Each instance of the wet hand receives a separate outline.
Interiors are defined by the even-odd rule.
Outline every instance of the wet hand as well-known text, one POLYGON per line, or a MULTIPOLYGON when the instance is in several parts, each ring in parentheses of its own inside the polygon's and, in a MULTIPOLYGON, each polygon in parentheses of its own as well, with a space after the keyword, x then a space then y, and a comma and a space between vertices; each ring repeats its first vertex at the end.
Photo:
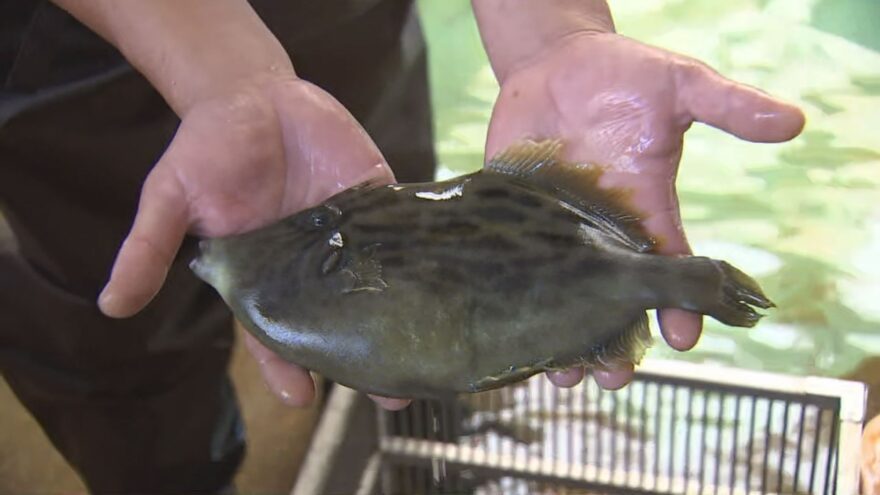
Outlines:
MULTIPOLYGON (((487 158, 520 139, 561 138, 566 144, 566 156, 573 161, 594 163, 606 167, 600 185, 631 190, 632 206, 643 214, 645 228, 659 241, 659 252, 666 255, 685 255, 691 252, 681 225, 675 180, 682 151, 683 133, 697 120, 747 140, 758 142, 781 142, 797 136, 805 123, 800 110, 753 88, 728 80, 697 60, 643 44, 613 33, 593 30, 568 34, 505 72, 489 129, 486 152, 487 158)), ((658 315, 663 336, 672 348, 684 351, 694 347, 703 328, 701 316, 676 309, 662 309, 658 315)), ((633 370, 594 370, 595 380, 605 388, 619 388, 630 381, 633 370)), ((581 369, 549 374, 552 381, 562 386, 574 386, 583 376, 581 369)))
MULTIPOLYGON (((99 299, 100 309, 110 317, 128 317, 140 311, 159 291, 186 233, 212 238, 251 230, 317 203, 339 191, 369 179, 392 182, 394 178, 378 149, 351 115, 333 97, 291 73, 243 82, 227 93, 193 105, 186 111, 175 137, 145 181, 133 227, 121 247, 108 282, 99 299)), ((248 335, 245 343, 259 363, 266 382, 283 401, 291 405, 307 405, 314 396, 314 384, 308 371, 284 361, 248 335)), ((401 406, 398 401, 388 406, 401 406)))

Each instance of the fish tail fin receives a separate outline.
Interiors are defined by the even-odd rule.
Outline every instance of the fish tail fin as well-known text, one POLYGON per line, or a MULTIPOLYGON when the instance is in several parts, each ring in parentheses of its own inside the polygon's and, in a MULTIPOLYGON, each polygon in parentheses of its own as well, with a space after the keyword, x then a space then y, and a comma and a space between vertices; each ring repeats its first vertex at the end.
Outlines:
POLYGON ((716 299, 708 310, 708 314, 719 321, 728 325, 743 327, 753 327, 764 316, 755 310, 752 306, 764 309, 775 307, 774 303, 765 295, 756 281, 743 272, 726 262, 717 260, 711 260, 720 272, 720 288, 716 299))
POLYGON ((727 326, 754 327, 763 316, 755 308, 766 309, 775 307, 774 303, 765 295, 757 282, 748 275, 726 262, 702 256, 673 257, 650 255, 639 255, 633 267, 643 284, 639 293, 643 297, 638 302, 648 308, 675 308, 710 316, 727 326))

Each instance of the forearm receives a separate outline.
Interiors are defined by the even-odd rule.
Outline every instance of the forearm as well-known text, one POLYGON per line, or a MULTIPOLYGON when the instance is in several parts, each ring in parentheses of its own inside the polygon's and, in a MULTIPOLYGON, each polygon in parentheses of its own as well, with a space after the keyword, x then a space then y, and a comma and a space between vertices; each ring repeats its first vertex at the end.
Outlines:
POLYGON ((510 72, 539 53, 547 46, 568 35, 581 31, 614 32, 614 25, 606 0, 471 0, 483 42, 498 80, 503 81, 510 72))
POLYGON ((118 48, 128 61, 149 79, 181 117, 195 101, 221 94, 245 78, 293 75, 290 59, 280 44, 245 0, 53 0, 59 5, 118 48))

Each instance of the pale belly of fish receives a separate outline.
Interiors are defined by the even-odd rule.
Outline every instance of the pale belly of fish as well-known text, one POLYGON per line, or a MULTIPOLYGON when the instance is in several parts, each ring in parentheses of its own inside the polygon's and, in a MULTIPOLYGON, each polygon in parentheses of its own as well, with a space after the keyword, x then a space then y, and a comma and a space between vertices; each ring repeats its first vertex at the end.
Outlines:
POLYGON ((640 226, 639 217, 622 205, 615 192, 597 188, 598 171, 560 161, 557 142, 519 144, 496 157, 480 172, 444 182, 358 187, 341 193, 318 206, 247 234, 202 241, 202 255, 192 263, 195 272, 215 287, 247 329, 285 359, 321 373, 335 381, 363 391, 393 397, 427 398, 490 389, 548 370, 580 364, 612 367, 639 360, 650 341, 645 310, 675 307, 709 315, 728 325, 753 326, 761 316, 751 308, 773 306, 750 277, 724 262, 701 257, 670 258, 652 254, 653 243, 640 226))

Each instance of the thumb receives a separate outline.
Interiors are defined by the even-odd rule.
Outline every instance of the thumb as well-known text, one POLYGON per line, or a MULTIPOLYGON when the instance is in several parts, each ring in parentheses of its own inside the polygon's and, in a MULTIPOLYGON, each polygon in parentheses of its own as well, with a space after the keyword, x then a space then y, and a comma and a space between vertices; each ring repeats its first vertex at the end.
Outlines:
MULTIPOLYGON (((692 252, 682 227, 679 206, 674 182, 670 181, 667 188, 655 187, 655 191, 664 191, 661 195, 644 195, 650 198, 653 204, 645 205, 646 211, 654 212, 645 222, 645 226, 652 236, 660 240, 657 249, 658 253, 671 256, 688 255, 692 252)), ((695 346, 699 339, 702 329, 702 315, 675 308, 659 309, 658 317, 661 333, 669 345, 675 349, 682 351, 688 350, 695 346)))
POLYGON ((692 120, 699 121, 720 129, 746 140, 756 142, 780 142, 789 140, 801 133, 805 123, 805 116, 799 108, 772 97, 755 88, 727 79, 711 68, 701 62, 691 59, 684 59, 676 68, 676 76, 678 107, 692 120))
POLYGON ((124 318, 136 314, 151 301, 163 284, 169 269, 179 249, 187 230, 188 224, 187 204, 183 188, 166 163, 172 159, 167 152, 149 174, 142 189, 139 205, 132 229, 120 248, 108 282, 98 299, 98 305, 105 315, 116 318, 124 318))

